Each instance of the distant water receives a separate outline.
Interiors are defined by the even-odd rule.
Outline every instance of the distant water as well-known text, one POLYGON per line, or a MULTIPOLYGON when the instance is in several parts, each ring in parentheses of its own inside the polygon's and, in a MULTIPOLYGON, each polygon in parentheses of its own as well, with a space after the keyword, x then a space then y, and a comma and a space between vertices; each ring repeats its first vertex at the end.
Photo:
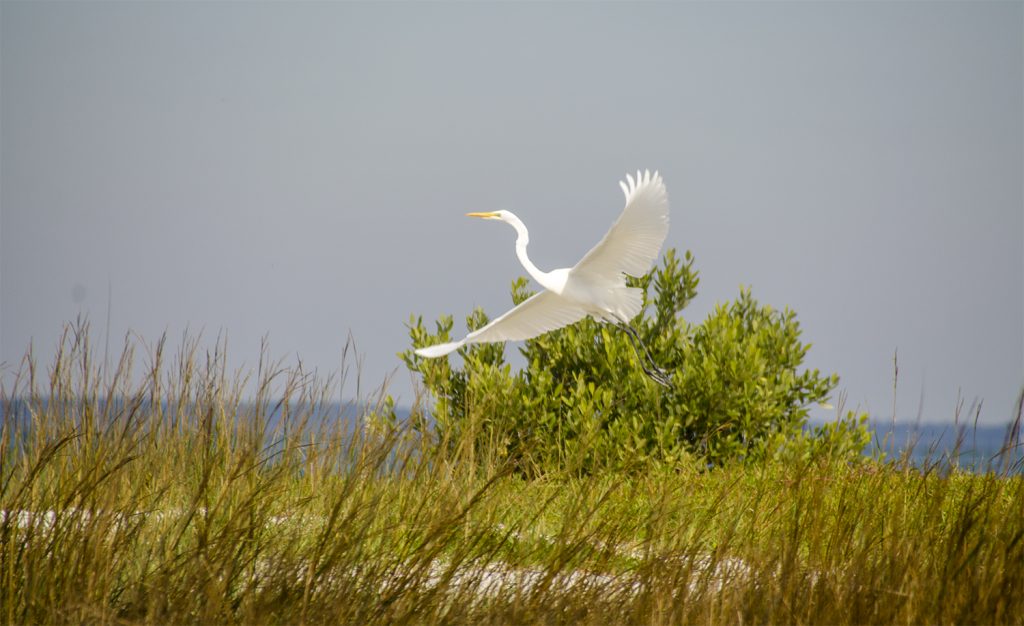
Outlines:
MULTIPOLYGON (((1006 450, 1006 444, 1014 441, 1010 434, 1011 424, 982 426, 946 424, 911 424, 900 422, 873 421, 869 424, 873 434, 872 442, 864 452, 870 457, 882 452, 887 459, 907 458, 914 466, 947 469, 954 466, 971 471, 1008 471, 1015 474, 1024 474, 1024 433, 1018 433, 1015 444, 1006 450)), ((318 405, 312 412, 311 426, 323 421, 335 421, 341 424, 343 431, 352 432, 358 417, 372 411, 372 407, 332 402, 318 405)), ((10 418, 28 423, 31 419, 24 401, 14 400, 8 403, 0 402, 0 423, 10 418)), ((265 417, 268 430, 275 428, 282 418, 281 407, 272 405, 265 417)), ((395 407, 395 415, 399 422, 405 422, 411 413, 408 407, 395 407)), ((292 404, 292 415, 303 412, 303 407, 292 404)), ((806 426, 811 428, 823 422, 813 422, 806 426)))
POLYGON ((890 459, 907 457, 914 466, 935 465, 942 469, 954 466, 973 471, 999 471, 1006 470, 1017 474, 1024 473, 1024 447, 1018 434, 1015 446, 1010 432, 1012 425, 981 426, 946 424, 913 424, 876 421, 870 424, 874 434, 873 441, 865 453, 871 455, 882 452, 890 459), (1006 450, 1007 443, 1012 445, 1006 450))

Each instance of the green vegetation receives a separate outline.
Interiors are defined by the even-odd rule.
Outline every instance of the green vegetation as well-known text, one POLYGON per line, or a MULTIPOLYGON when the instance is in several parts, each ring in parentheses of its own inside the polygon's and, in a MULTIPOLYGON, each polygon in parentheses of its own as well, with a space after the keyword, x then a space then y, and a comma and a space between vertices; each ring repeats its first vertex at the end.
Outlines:
MULTIPOLYGON (((855 459, 869 440, 865 416, 845 415, 841 428, 830 430, 828 446, 802 435, 810 405, 824 401, 838 382, 838 376, 823 376, 817 371, 799 371, 809 346, 800 341, 800 328, 793 312, 759 305, 745 289, 733 303, 719 307, 701 324, 693 327, 680 314, 695 295, 699 280, 689 251, 682 260, 670 249, 659 267, 630 284, 643 289, 645 311, 630 322, 662 368, 672 373, 672 385, 666 389, 646 378, 626 332, 589 319, 527 341, 521 351, 528 365, 514 374, 504 360, 504 344, 479 344, 461 349, 463 368, 453 368, 447 359, 422 359, 409 350, 401 355, 410 369, 421 373, 427 389, 436 400, 432 412, 440 430, 458 440, 471 429, 477 445, 503 460, 510 459, 529 475, 568 467, 590 472, 598 468, 646 467, 655 460, 674 464, 691 455, 714 465, 737 459, 754 460, 780 454, 823 452, 855 459)), ((420 317, 409 322, 413 348, 449 341, 454 321, 448 315, 437 322, 435 334, 427 331, 420 317)), ((516 305, 531 296, 522 277, 512 284, 512 299, 516 305)), ((466 321, 471 331, 488 322, 479 308, 466 321)))
MULTIPOLYGON (((396 423, 385 402, 361 415, 356 430, 329 403, 338 385, 264 360, 251 380, 226 372, 223 345, 205 353, 193 340, 169 358, 162 342, 144 351, 137 367, 131 345, 110 373, 94 364, 84 328, 66 334, 62 350, 45 374, 30 360, 5 380, 0 452, 0 621, 7 623, 521 623, 660 624, 726 622, 789 623, 1020 623, 1024 606, 1024 477, 914 468, 904 463, 860 462, 815 450, 848 440, 837 426, 756 462, 722 461, 712 470, 689 449, 641 468, 576 463, 530 475, 517 458, 480 443, 486 414, 470 411, 459 428, 433 432, 415 410, 412 429, 396 423), (254 400, 242 401, 245 388, 256 390, 254 400)), ((480 412, 493 405, 481 398, 470 405, 480 412)))

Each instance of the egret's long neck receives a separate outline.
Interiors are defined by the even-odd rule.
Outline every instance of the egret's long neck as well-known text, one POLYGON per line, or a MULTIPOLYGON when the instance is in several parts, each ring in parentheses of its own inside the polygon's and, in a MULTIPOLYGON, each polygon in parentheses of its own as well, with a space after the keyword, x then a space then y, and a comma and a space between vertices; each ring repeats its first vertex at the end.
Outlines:
POLYGON ((518 235, 516 242, 516 252, 519 260, 531 277, 543 286, 547 287, 547 273, 537 268, 529 258, 527 252, 527 246, 529 242, 529 234, 527 229, 523 223, 518 217, 512 215, 508 217, 507 221, 516 231, 518 235))

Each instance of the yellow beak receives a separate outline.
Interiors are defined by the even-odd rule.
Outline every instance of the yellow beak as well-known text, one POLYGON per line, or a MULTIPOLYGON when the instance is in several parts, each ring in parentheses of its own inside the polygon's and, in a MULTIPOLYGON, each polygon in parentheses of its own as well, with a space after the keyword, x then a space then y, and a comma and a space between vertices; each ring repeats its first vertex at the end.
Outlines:
POLYGON ((497 218, 497 212, 471 212, 466 214, 466 216, 473 217, 483 218, 488 219, 492 219, 497 218))

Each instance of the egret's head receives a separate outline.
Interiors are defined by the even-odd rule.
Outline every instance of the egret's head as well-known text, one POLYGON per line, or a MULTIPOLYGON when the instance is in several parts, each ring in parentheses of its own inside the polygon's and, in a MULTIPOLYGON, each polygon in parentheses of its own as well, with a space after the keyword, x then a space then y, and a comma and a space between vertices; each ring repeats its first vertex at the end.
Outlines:
POLYGON ((499 210, 491 212, 471 212, 466 214, 467 216, 480 218, 484 219, 501 221, 511 226, 516 230, 520 237, 517 241, 524 245, 528 240, 528 234, 525 226, 517 216, 509 211, 499 210))
POLYGON ((500 211, 488 212, 472 212, 465 214, 470 217, 474 217, 486 219, 505 220, 505 217, 508 212, 507 211, 499 210, 500 211))

